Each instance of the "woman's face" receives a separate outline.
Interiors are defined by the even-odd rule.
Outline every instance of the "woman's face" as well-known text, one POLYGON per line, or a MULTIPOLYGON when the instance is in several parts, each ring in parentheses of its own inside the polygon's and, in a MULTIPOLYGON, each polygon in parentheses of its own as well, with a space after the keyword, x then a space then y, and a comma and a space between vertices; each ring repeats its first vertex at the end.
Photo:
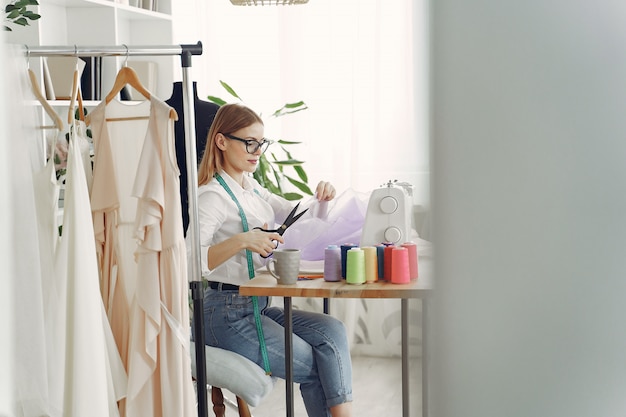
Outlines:
MULTIPOLYGON (((245 143, 235 139, 229 138, 220 132, 216 138, 217 147, 222 150, 224 158, 224 170, 231 176, 245 172, 254 172, 258 165, 258 161, 262 153, 260 148, 251 154, 247 152, 245 143)), ((231 133, 231 136, 246 140, 253 140, 259 142, 263 141, 264 127, 261 123, 255 123, 247 127, 231 133)))

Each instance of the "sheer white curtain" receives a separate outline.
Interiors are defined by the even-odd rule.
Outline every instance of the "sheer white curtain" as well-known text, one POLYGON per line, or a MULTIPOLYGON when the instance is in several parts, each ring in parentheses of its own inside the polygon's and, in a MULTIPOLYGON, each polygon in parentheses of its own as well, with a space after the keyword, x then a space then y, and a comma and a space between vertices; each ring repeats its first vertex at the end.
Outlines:
POLYGON ((390 179, 406 181, 415 186, 415 204, 427 205, 429 201, 429 154, 426 117, 426 53, 425 0, 313 0, 302 6, 234 6, 227 0, 214 0, 185 5, 184 20, 175 18, 175 37, 182 42, 189 42, 190 37, 199 36, 204 46, 203 56, 195 59, 192 71, 201 99, 210 94, 230 99, 219 83, 219 79, 228 82, 249 105, 265 117, 267 137, 303 141, 297 148, 291 147, 293 156, 306 161, 305 168, 313 185, 322 178, 332 181, 340 191, 350 188, 360 192, 368 192, 390 179), (272 118, 271 113, 284 103, 305 100, 310 110, 279 119, 272 118))
MULTIPOLYGON (((175 42, 187 43, 198 38, 203 42, 204 54, 194 59, 192 72, 201 100, 212 94, 233 101, 218 83, 220 79, 231 85, 247 104, 264 116, 267 137, 303 142, 296 148, 290 147, 293 156, 304 161, 311 186, 321 179, 332 181, 340 193, 347 190, 365 194, 389 180, 405 181, 414 185, 414 204, 429 207, 430 175, 427 112, 428 0, 311 0, 304 6, 236 7, 226 0, 182 0, 174 5, 175 42), (270 114, 285 103, 304 100, 310 109, 279 119, 272 118, 270 114)), ((338 300, 333 303, 333 314, 341 318, 347 326, 353 344, 352 353, 379 355, 399 355, 400 339, 399 303, 395 300, 338 300)), ((296 307, 321 311, 320 299, 298 299, 296 307)), ((411 317, 419 316, 420 305, 411 302, 411 317)), ((422 271, 427 271, 431 261, 425 256, 422 271)))

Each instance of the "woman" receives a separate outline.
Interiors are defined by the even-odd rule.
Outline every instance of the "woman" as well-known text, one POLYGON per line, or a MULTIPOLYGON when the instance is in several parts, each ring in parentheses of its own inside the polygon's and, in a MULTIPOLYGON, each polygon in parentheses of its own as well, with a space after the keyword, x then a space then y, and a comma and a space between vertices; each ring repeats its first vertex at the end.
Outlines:
MULTIPOLYGON (((282 235, 259 230, 284 219, 292 208, 292 203, 267 191, 249 174, 255 171, 260 157, 271 141, 264 139, 264 125, 259 116, 250 109, 240 104, 226 104, 219 109, 211 126, 198 174, 198 205, 203 277, 210 282, 204 296, 204 335, 206 344, 237 352, 262 366, 274 376, 285 378, 284 326, 284 313, 282 309, 268 306, 268 297, 246 297, 238 295, 238 286, 246 282, 276 247, 277 242, 284 243, 282 235)), ((309 417, 329 416, 336 417, 351 416, 352 386, 352 370, 345 328, 341 322, 327 315, 302 311, 293 311, 293 335, 294 381, 298 382, 309 417)), ((334 198, 336 189, 328 182, 320 182, 316 189, 317 200, 322 204, 334 198)))

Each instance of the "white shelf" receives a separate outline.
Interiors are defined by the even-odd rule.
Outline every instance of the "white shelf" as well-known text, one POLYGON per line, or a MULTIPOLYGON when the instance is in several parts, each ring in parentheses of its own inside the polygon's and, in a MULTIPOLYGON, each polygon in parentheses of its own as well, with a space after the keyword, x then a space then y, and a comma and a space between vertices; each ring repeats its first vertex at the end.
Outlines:
MULTIPOLYGON (((32 46, 58 46, 69 45, 92 46, 112 46, 127 45, 132 46, 171 45, 173 38, 172 0, 157 0, 159 11, 153 11, 108 0, 43 0, 34 8, 42 17, 38 20, 31 22, 30 26, 17 28, 12 32, 7 32, 7 42, 32 46)), ((154 61, 157 65, 157 85, 154 94, 158 97, 166 98, 170 96, 175 72, 178 67, 177 57, 167 56, 132 57, 128 60, 154 61)), ((103 94, 111 88, 117 72, 124 61, 124 57, 103 57, 102 62, 102 83, 101 90, 103 94)), ((38 75, 40 85, 43 86, 43 71, 39 58, 30 58, 31 67, 38 75)))
POLYGON ((47 3, 56 5, 67 8, 113 8, 136 16, 135 18, 141 18, 141 16, 146 16, 144 18, 171 19, 171 3, 165 2, 159 2, 161 10, 157 11, 153 11, 130 5, 106 0, 48 0, 47 3))

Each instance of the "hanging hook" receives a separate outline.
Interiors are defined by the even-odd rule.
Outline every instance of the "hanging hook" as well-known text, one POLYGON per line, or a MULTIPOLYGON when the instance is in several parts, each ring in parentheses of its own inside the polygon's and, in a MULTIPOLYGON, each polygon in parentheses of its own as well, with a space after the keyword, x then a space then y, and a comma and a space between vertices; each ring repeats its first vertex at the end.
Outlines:
POLYGON ((27 66, 27 70, 30 70, 30 50, 28 46, 29 45, 24 45, 26 49, 27 66))
POLYGON ((123 66, 126 67, 128 63, 129 53, 129 49, 127 45, 125 44, 122 45, 126 48, 126 53, 125 60, 123 66))

